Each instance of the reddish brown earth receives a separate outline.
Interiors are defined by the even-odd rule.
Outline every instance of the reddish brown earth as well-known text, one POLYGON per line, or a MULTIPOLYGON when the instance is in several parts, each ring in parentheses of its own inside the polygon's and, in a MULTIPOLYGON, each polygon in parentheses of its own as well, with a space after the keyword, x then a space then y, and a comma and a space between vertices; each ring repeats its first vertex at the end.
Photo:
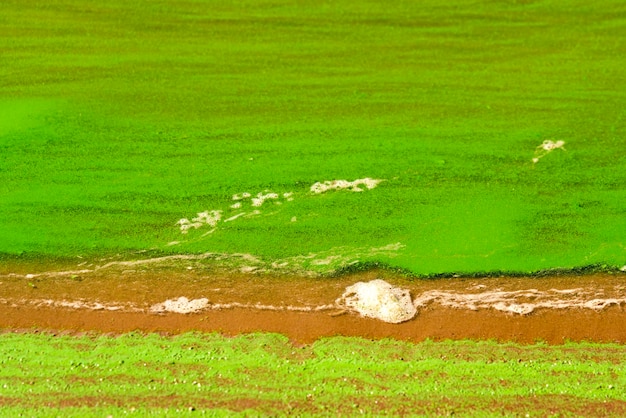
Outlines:
MULTIPOLYGON (((409 341, 453 339, 491 339, 529 343, 541 340, 555 345, 567 341, 626 342, 626 274, 574 276, 557 276, 542 278, 461 278, 434 280, 411 280, 385 272, 375 271, 336 278, 290 278, 261 275, 236 275, 187 270, 163 269, 159 271, 97 271, 82 275, 44 275, 0 274, 0 329, 4 331, 39 329, 73 332, 95 331, 109 333, 136 331, 175 334, 189 331, 218 332, 229 335, 259 331, 281 333, 298 343, 309 343, 321 337, 340 335, 376 339, 389 337, 409 341), (375 319, 364 318, 353 312, 345 312, 333 306, 346 287, 358 281, 368 281, 376 278, 383 278, 394 285, 410 289, 413 298, 434 291, 443 291, 464 296, 479 295, 489 292, 514 292, 531 289, 548 296, 540 300, 545 304, 554 303, 554 307, 540 307, 525 315, 500 311, 491 307, 451 307, 437 299, 419 308, 417 316, 412 320, 399 324, 388 324, 375 319), (169 299, 176 299, 182 296, 192 299, 207 298, 210 304, 208 309, 188 314, 151 312, 150 307, 169 299), (576 300, 610 300, 606 307, 594 309, 575 305, 576 300)), ((526 303, 538 302, 537 295, 529 294, 516 301, 526 303)))

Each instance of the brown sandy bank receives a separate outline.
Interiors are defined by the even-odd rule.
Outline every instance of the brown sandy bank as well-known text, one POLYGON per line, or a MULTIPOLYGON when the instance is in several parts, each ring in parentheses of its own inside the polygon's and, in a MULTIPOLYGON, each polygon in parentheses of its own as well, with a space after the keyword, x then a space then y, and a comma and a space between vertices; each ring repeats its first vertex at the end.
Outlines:
POLYGON ((160 269, 152 270, 105 271, 63 275, 53 274, 32 275, 7 273, 0 276, 0 330, 47 330, 71 332, 93 331, 111 333, 134 331, 168 333, 180 333, 189 331, 218 332, 229 335, 259 331, 281 333, 298 343, 309 343, 321 337, 340 335, 373 339, 390 338, 411 341, 453 339, 491 339, 529 343, 541 340, 554 345, 568 341, 626 342, 626 274, 546 277, 540 278, 462 278, 431 280, 412 280, 386 272, 373 271, 336 278, 308 278, 212 273, 193 270, 160 269), (380 277, 394 285, 409 289, 419 307, 415 319, 399 324, 389 324, 340 310, 334 303, 346 287, 358 281, 368 281, 380 277), (205 308, 192 313, 157 312, 154 307, 162 302, 181 298, 205 300, 205 308))

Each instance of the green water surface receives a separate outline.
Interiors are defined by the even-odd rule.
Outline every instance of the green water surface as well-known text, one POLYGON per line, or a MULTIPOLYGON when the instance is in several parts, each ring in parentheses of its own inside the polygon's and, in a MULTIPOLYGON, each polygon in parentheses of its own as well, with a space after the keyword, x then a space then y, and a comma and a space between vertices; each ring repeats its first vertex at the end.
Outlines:
POLYGON ((316 1, 104 1, 54 0, 41 3, 11 0, 0 3, 0 252, 4 259, 36 257, 96 257, 150 250, 159 254, 248 253, 270 262, 319 253, 330 262, 306 267, 319 270, 340 268, 357 262, 378 261, 419 274, 457 272, 522 271, 602 265, 618 269, 626 263, 626 4, 621 1, 465 1, 375 2, 354 0, 322 4, 316 1), (320 180, 384 179, 376 188, 358 193, 343 190, 314 195, 309 187, 320 180), (182 234, 176 222, 206 210, 222 210, 222 218, 213 233, 208 225, 182 234), (280 198, 252 208, 249 198, 241 209, 232 209, 234 193, 278 193, 280 198), (533 163, 537 147, 546 139, 566 143, 533 163), (391 244, 394 250, 375 251, 391 244))

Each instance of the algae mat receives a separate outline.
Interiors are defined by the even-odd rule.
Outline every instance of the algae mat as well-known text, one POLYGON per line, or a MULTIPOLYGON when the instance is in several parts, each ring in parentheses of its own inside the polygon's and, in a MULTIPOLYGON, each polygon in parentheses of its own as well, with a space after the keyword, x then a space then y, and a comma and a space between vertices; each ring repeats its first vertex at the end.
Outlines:
POLYGON ((93 260, 118 254, 130 260, 143 250, 158 256, 215 253, 226 266, 243 253, 261 261, 244 266, 298 275, 326 273, 369 263, 385 263, 417 274, 519 272, 598 265, 614 270, 626 265, 625 93, 626 11, 622 1, 472 1, 380 3, 357 0, 320 6, 318 2, 105 1, 95 4, 77 0, 56 0, 40 3, 2 1, 0 15, 0 261, 12 262, 93 260))

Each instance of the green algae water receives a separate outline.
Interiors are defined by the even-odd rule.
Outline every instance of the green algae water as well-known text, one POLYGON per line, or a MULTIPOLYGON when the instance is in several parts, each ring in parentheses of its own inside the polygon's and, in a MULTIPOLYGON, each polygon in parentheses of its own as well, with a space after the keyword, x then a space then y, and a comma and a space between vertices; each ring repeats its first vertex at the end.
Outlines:
POLYGON ((379 263, 418 275, 504 271, 528 273, 542 270, 583 268, 620 269, 626 264, 626 80, 623 76, 626 47, 626 6, 620 1, 469 2, 465 1, 382 4, 358 0, 320 6, 318 2, 104 1, 97 4, 74 0, 53 1, 42 4, 5 1, 0 6, 0 257, 8 263, 33 260, 136 259, 185 256, 248 271, 325 274, 379 263))

